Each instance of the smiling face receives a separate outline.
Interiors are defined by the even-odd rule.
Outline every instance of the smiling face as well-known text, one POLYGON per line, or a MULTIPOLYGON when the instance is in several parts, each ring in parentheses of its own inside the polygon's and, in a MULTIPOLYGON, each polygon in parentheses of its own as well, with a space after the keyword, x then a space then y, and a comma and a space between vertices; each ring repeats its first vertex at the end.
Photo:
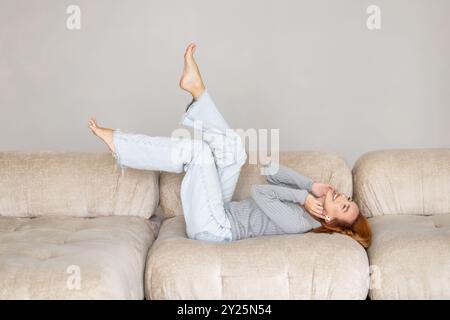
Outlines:
POLYGON ((331 222, 336 219, 348 224, 352 225, 357 218, 359 214, 359 209, 355 202, 349 197, 347 197, 343 194, 331 189, 327 193, 325 197, 324 204, 324 208, 327 215, 331 218, 331 222))

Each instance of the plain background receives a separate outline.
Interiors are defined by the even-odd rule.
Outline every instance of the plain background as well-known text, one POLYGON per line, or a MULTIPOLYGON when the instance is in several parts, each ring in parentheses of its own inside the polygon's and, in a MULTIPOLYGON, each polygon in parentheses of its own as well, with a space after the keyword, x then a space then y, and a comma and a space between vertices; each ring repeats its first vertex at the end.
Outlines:
POLYGON ((88 118, 94 114, 103 126, 152 135, 169 135, 176 129, 189 96, 178 88, 184 48, 191 40, 198 44, 197 58, 210 93, 233 128, 279 128, 281 150, 323 150, 341 154, 351 166, 362 153, 377 149, 439 147, 450 147, 450 0, 389 0, 378 1, 348 0, 273 0, 269 1, 255 0, 150 0, 0 0, 0 150, 106 151, 105 147, 87 128, 88 118), (66 27, 66 7, 71 4, 80 5, 82 12, 81 31, 69 31, 66 27), (371 31, 366 28, 367 8, 371 3, 381 7, 381 30, 371 31))

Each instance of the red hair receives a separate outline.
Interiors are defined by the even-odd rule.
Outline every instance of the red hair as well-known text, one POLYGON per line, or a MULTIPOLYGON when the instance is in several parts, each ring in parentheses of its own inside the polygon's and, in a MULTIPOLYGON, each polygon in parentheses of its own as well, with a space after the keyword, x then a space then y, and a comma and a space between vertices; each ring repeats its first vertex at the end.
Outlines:
POLYGON ((322 222, 322 226, 314 229, 313 228, 312 232, 317 233, 340 233, 349 236, 361 244, 365 249, 369 248, 371 243, 371 239, 372 235, 370 226, 367 219, 362 215, 360 213, 356 220, 350 225, 337 219, 332 222, 328 224, 322 222))

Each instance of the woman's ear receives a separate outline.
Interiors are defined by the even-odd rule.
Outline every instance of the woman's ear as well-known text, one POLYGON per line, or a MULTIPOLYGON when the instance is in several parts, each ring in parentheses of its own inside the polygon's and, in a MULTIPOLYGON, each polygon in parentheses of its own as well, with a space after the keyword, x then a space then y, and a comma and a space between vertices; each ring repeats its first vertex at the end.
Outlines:
POLYGON ((325 212, 325 218, 324 219, 327 224, 329 224, 331 221, 331 217, 327 214, 325 212))

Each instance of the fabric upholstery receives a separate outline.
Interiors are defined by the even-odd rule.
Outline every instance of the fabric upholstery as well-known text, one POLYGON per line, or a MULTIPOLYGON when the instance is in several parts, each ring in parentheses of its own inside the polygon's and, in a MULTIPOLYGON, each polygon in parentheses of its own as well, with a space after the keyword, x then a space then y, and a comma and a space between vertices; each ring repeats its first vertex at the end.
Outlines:
POLYGON ((355 199, 358 203, 363 214, 367 217, 394 214, 410 214, 425 215, 450 214, 450 149, 417 149, 415 150, 391 150, 370 152, 362 156, 356 163, 353 169, 355 199))
POLYGON ((368 260, 365 250, 356 242, 349 237, 337 234, 311 234, 264 236, 225 243, 218 243, 188 239, 186 233, 184 216, 176 216, 164 220, 158 237, 150 250, 145 276, 145 291, 147 299, 365 299, 368 293, 369 273, 368 260))
POLYGON ((440 215, 427 216, 411 215, 390 215, 374 217, 369 219, 373 232, 373 242, 368 251, 372 271, 373 287, 370 292, 371 299, 450 299, 450 215, 440 215))
MULTIPOLYGON (((290 152, 280 152, 280 163, 293 169, 314 180, 334 185, 338 190, 349 196, 352 194, 352 180, 351 173, 343 159, 336 155, 322 152, 310 151, 290 151, 290 152)), ((180 187, 184 174, 167 173, 163 172, 160 177, 160 203, 166 218, 183 214, 180 197, 180 187)), ((237 201, 250 197, 250 186, 253 184, 262 184, 266 183, 264 175, 261 175, 261 164, 249 164, 249 162, 253 163, 252 159, 252 155, 249 155, 247 162, 242 169, 239 181, 234 194, 233 200, 237 201)))
POLYGON ((149 218, 154 212, 159 200, 158 176, 157 172, 137 170, 126 168, 123 173, 110 153, 52 152, 0 152, 0 216, 31 217, 53 215, 64 216, 93 217, 115 215, 135 216, 149 218))
POLYGON ((36 218, 0 217, 0 299, 144 299, 143 279, 147 253, 157 233, 156 224, 151 220, 138 217, 116 216, 92 218, 62 217, 43 216, 36 218), (79 288, 72 276, 80 276, 79 288))

